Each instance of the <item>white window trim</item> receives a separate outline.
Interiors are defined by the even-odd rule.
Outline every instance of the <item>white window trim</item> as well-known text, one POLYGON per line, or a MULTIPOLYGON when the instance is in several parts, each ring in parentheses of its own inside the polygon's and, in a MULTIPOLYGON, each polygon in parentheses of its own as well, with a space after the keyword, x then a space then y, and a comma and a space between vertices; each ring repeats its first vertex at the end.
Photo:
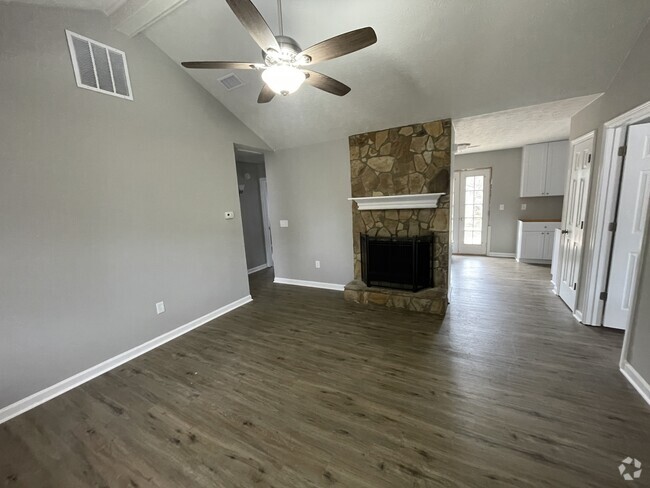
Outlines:
MULTIPOLYGON (((127 60, 125 52, 92 39, 66 29, 66 35, 71 57, 77 87, 128 100, 133 101, 133 94, 127 60), (78 66, 75 60, 76 56, 76 52, 73 41, 73 36, 75 37, 97 45, 122 56, 124 66, 126 81, 129 93, 128 96, 113 92, 101 89, 98 82, 94 58, 94 54, 91 47, 90 52, 93 63, 93 67, 95 71, 95 77, 98 87, 93 87, 86 85, 81 82, 81 77, 78 66)), ((115 88, 115 83, 111 61, 109 55, 109 68, 113 85, 115 88)))

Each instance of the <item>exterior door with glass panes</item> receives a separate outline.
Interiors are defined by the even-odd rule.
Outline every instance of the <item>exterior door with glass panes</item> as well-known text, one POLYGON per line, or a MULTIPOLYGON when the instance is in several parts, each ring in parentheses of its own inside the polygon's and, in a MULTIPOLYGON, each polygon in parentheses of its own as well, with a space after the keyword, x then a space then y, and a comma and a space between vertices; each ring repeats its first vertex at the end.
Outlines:
POLYGON ((460 179, 458 205, 458 217, 459 232, 458 253, 463 254, 487 255, 487 240, 488 218, 491 176, 491 169, 476 170, 460 171, 460 179))

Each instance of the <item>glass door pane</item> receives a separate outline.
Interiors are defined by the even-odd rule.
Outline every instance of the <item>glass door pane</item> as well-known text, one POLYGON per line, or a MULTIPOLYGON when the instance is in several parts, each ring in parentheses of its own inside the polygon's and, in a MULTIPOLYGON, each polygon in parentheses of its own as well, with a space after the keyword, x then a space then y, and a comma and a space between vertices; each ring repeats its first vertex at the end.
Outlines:
POLYGON ((463 243, 470 245, 481 245, 483 239, 482 232, 482 221, 484 201, 484 175, 470 176, 465 178, 465 188, 460 190, 464 193, 463 223, 463 243))

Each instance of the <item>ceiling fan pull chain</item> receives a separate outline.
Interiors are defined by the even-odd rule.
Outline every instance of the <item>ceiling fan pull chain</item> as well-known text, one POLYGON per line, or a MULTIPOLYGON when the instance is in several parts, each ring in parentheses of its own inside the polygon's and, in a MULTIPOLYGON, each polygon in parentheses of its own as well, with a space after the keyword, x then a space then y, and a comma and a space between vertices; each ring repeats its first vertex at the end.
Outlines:
POLYGON ((282 36, 284 35, 283 30, 283 25, 282 8, 282 4, 281 0, 277 0, 278 10, 279 35, 282 36))

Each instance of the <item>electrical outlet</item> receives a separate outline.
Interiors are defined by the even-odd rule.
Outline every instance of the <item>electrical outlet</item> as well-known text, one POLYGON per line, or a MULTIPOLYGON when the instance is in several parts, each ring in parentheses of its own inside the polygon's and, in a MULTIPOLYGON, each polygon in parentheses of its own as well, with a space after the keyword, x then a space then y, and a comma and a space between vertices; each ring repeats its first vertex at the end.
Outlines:
POLYGON ((287 220, 280 220, 280 227, 284 227, 285 228, 289 226, 289 221, 287 220))
POLYGON ((526 210, 527 208, 527 204, 523 203, 521 205, 521 210, 526 210))
POLYGON ((163 301, 156 303, 156 308, 157 314, 161 314, 165 312, 165 306, 163 301))
POLYGON ((316 260, 315 263, 315 268, 319 269, 321 266, 321 264, 319 260, 316 260))
POLYGON ((225 219, 228 220, 234 219, 234 212, 232 211, 228 211, 224 213, 225 219))
POLYGON ((504 204, 500 204, 499 206, 499 210, 505 210, 505 206, 504 204))

